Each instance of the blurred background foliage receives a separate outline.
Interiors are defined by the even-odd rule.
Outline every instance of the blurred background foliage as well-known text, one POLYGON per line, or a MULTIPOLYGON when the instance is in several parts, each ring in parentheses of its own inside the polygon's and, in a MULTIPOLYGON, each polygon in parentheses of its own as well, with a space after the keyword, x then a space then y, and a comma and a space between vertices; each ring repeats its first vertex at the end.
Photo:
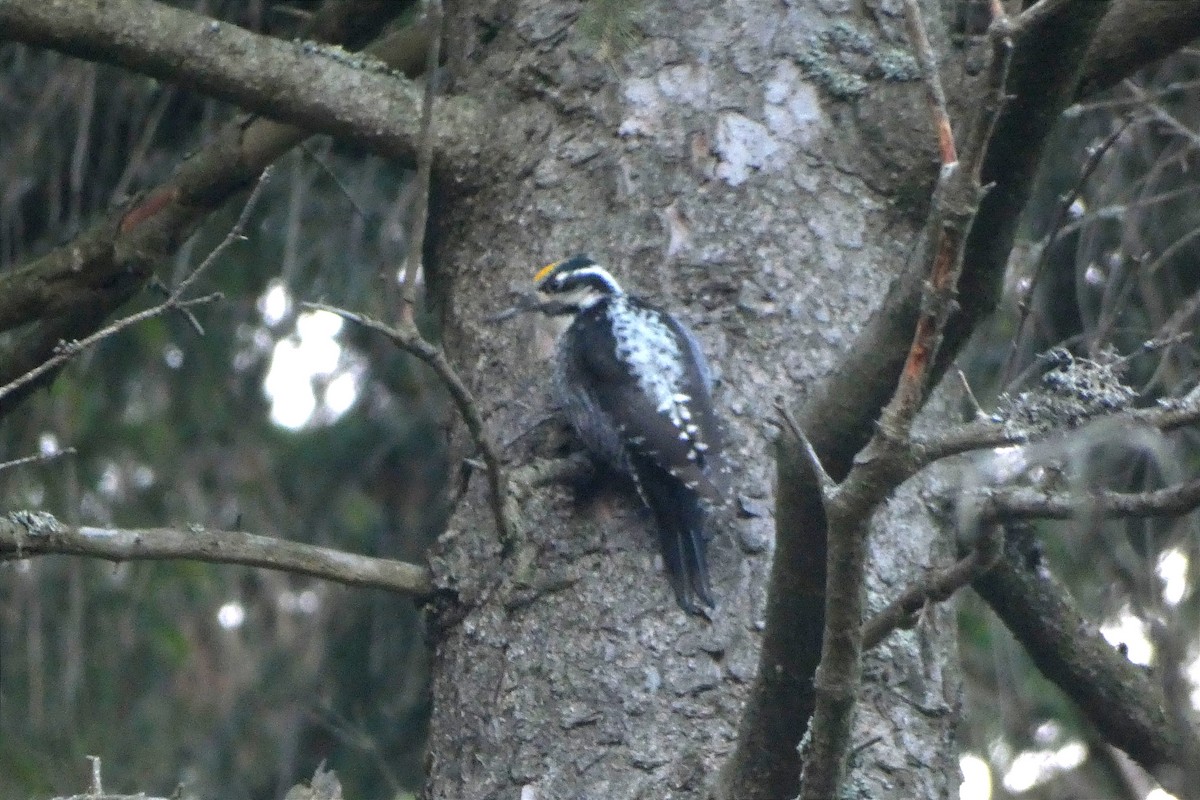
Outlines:
MULTIPOLYGON (((959 361, 983 407, 990 410, 1001 393, 1012 395, 1037 387, 1053 364, 1044 355, 1052 347, 1065 347, 1075 356, 1112 364, 1146 407, 1196 388, 1199 351, 1195 335, 1200 304, 1200 215, 1197 178, 1200 167, 1200 50, 1189 47, 1098 97, 1070 109, 1049 141, 1035 195, 1025 211, 1022 235, 1011 259, 1004 306, 959 361)), ((1084 513, 1070 522, 1040 522, 1038 537, 1051 570, 1067 585, 1084 614, 1114 643, 1161 681, 1170 713, 1179 724, 1196 724, 1200 700, 1200 540, 1195 513, 1172 519, 1098 520, 1084 513)), ((993 798, 1144 798, 1155 790, 1121 753, 1107 746, 1056 687, 1040 677, 1023 650, 981 600, 966 592, 960 616, 968 711, 964 745, 971 752, 963 772, 989 767, 993 798)), ((1024 479, 1079 491, 1101 488, 1139 492, 1191 479, 1200 472, 1200 441, 1195 430, 1180 430, 1161 438, 1142 431, 1103 429, 1023 456, 1024 479)))
MULTIPOLYGON (((0 426, 0 460, 72 446, 79 454, 35 467, 0 471, 4 508, 44 508, 73 523, 130 527, 199 525, 244 530, 366 553, 417 560, 445 517, 442 397, 421 367, 386 343, 297 308, 302 299, 324 300, 386 318, 395 313, 411 195, 408 173, 385 161, 317 138, 275 165, 240 241, 225 251, 202 280, 204 290, 222 290, 225 301, 196 311, 203 335, 182 315, 160 317, 104 340, 0 426)), ((265 571, 187 563, 112 564, 71 558, 45 558, 0 568, 0 799, 81 792, 89 772, 85 754, 101 755, 109 790, 170 794, 181 781, 190 795, 235 798, 277 797, 326 759, 352 797, 392 797, 420 785, 429 665, 415 609, 407 598, 265 571)), ((6 269, 71 238, 98 213, 157 182, 240 111, 142 76, 5 44, 0 51, 0 258, 6 269)), ((316 2, 180 2, 181 6, 289 38, 299 34, 316 2)), ((241 208, 234 207, 210 220, 158 277, 171 286, 225 238, 241 208)), ((136 303, 149 306, 161 297, 149 290, 136 303)))
MULTIPOLYGON (((197 312, 203 336, 181 314, 158 318, 106 340, 0 424, 0 460, 72 446, 78 455, 0 473, 3 509, 45 508, 71 523, 133 527, 198 525, 238 529, 414 561, 445 522, 445 405, 435 381, 391 346, 326 316, 299 312, 298 300, 321 299, 387 319, 396 312, 412 190, 408 174, 389 163, 316 137, 275 166, 240 243, 227 250, 202 281, 226 300, 197 312)), ((397 797, 419 786, 429 660, 412 603, 394 596, 265 571, 185 563, 111 565, 73 557, 0 564, 0 800, 75 793, 87 786, 87 754, 103 757, 106 788, 230 798, 276 798, 326 759, 353 798, 397 797)), ((1034 387, 1047 366, 1038 356, 1054 344, 1099 360, 1110 347, 1126 359, 1125 376, 1148 404, 1196 385, 1196 312, 1200 305, 1200 205, 1194 200, 1200 138, 1200 52, 1187 50, 1066 115, 1051 144, 1012 266, 1007 304, 960 364, 985 409, 1000 395, 1034 387), (1080 176, 1093 149, 1108 141, 1086 182, 1080 176)), ((93 215, 162 179, 238 110, 135 75, 5 43, 0 46, 0 263, 6 269, 71 238, 93 215)), ((1150 790, 1139 773, 1099 740, 981 602, 967 591, 960 605, 966 692, 964 798, 1009 798, 1142 798, 1150 790)), ((1047 559, 1091 619, 1159 677, 1179 711, 1194 707, 1200 655, 1195 514, 1181 519, 1102 523, 1089 519, 1040 527, 1047 559)), ((1063 480, 1127 490, 1158 486, 1200 471, 1192 432, 1155 444, 1119 432, 1082 444, 1063 480)), ((179 5, 285 38, 300 34, 315 1, 176 1, 179 5)), ((214 217, 159 274, 171 286, 227 235, 239 208, 214 217)))

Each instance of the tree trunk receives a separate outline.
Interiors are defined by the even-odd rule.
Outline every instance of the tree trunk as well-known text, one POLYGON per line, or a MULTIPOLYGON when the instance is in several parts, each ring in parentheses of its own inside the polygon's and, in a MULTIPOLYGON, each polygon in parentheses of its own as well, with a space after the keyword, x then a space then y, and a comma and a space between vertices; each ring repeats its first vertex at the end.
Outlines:
MULTIPOLYGON (((437 632, 429 795, 438 798, 702 797, 732 749, 748 687, 757 669, 772 539, 774 400, 802 400, 807 388, 832 369, 902 267, 923 213, 908 198, 926 198, 934 177, 934 139, 914 61, 908 57, 900 3, 661 0, 607 13, 623 4, 524 1, 459 20, 453 37, 472 44, 458 61, 458 87, 493 99, 493 146, 471 193, 451 194, 440 214, 432 283, 444 303, 445 344, 466 376, 496 439, 508 443, 550 413, 549 380, 553 338, 541 320, 528 315, 500 325, 487 322, 543 263, 583 251, 609 266, 626 288, 671 308, 697 333, 715 368, 739 503, 716 520, 710 560, 719 607, 711 624, 680 612, 663 573, 651 524, 633 494, 609 493, 581 506, 566 485, 534 489, 518 509, 527 542, 504 560, 481 478, 472 481, 440 545, 437 568, 462 599, 458 617, 447 611, 437 632)), ((862 796, 945 797, 958 785, 953 736, 957 697, 953 614, 943 608, 916 634, 896 636, 868 657, 850 783, 862 796)), ((910 492, 883 513, 873 535, 869 606, 880 607, 926 566, 947 556, 910 492)), ((927 18, 942 52, 948 52, 942 20, 930 7, 927 18)))

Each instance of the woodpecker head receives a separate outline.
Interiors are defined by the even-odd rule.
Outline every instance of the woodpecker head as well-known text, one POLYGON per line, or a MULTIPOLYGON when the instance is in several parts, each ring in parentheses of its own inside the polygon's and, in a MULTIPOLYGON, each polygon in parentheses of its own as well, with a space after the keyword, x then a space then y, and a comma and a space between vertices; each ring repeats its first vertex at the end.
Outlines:
POLYGON ((623 294, 621 287, 609 272, 598 264, 589 256, 580 254, 549 264, 541 269, 534 277, 535 289, 549 297, 549 302, 541 306, 544 312, 561 314, 576 313, 592 306, 604 298, 623 294))

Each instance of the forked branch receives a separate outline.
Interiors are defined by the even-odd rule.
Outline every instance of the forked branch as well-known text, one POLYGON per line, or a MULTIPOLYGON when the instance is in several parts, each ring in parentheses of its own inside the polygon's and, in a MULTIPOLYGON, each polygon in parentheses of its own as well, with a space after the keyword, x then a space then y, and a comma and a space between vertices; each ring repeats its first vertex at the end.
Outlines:
POLYGON ((871 514, 913 470, 909 439, 912 421, 928 395, 935 363, 947 322, 953 311, 967 237, 982 196, 980 177, 986 145, 1002 107, 1012 45, 1007 22, 1002 16, 993 22, 991 33, 993 47, 985 93, 960 163, 945 102, 945 96, 917 0, 904 0, 911 42, 922 68, 943 164, 917 254, 929 277, 909 351, 891 400, 884 407, 878 428, 844 481, 826 504, 828 553, 822 657, 814 678, 816 700, 801 780, 801 800, 824 800, 837 796, 851 743, 851 725, 862 674, 866 548, 871 514))

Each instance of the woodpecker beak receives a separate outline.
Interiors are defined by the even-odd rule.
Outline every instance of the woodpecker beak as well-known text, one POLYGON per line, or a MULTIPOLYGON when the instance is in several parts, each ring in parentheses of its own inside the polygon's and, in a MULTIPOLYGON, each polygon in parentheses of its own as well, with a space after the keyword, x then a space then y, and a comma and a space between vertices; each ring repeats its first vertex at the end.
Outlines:
POLYGON ((499 323, 504 322, 516 316, 533 311, 539 311, 543 301, 537 293, 523 290, 512 290, 511 295, 515 297, 515 305, 484 318, 487 323, 499 323))
POLYGON ((515 305, 484 318, 484 321, 493 324, 502 323, 519 315, 531 312, 538 312, 548 316, 555 316, 573 312, 575 308, 569 303, 549 297, 546 293, 513 290, 512 294, 516 297, 515 305))

